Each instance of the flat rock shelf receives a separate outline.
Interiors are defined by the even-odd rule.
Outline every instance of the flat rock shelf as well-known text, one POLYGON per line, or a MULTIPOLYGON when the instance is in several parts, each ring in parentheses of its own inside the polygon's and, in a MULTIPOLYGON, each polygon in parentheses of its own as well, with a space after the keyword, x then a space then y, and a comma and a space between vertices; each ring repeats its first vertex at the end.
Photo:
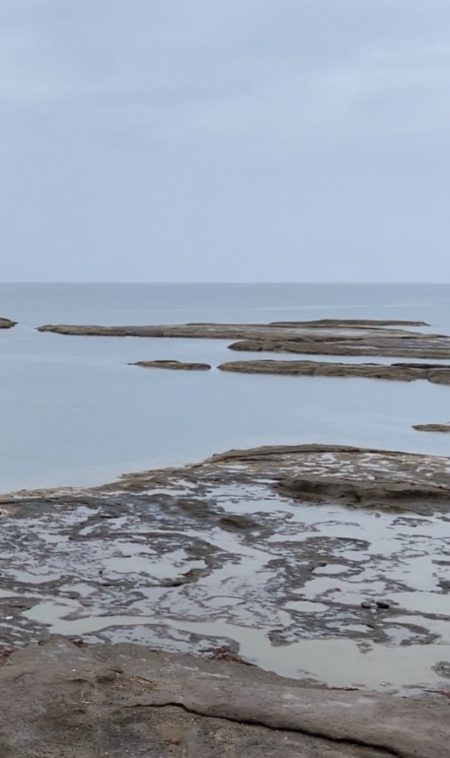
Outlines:
POLYGON ((15 493, 1 497, 0 646, 5 650, 57 635, 92 643, 131 642, 170 652, 229 656, 290 677, 330 687, 353 687, 406 694, 450 690, 450 594, 448 545, 450 538, 450 461, 446 458, 328 445, 299 445, 230 451, 195 465, 130 474, 104 487, 15 493))
POLYGON ((53 324, 39 326, 38 331, 73 336, 215 339, 238 340, 230 345, 230 349, 248 352, 276 352, 323 355, 376 356, 391 356, 428 359, 450 359, 450 337, 417 330, 427 328, 426 323, 418 321, 356 320, 348 319, 340 320, 325 319, 314 321, 307 321, 235 324, 225 323, 204 323, 120 326, 53 324))
MULTIPOLYGON (((0 754, 13 758, 171 757, 179 758, 304 756, 310 758, 447 758, 450 738, 450 458, 333 444, 270 445, 220 453, 198 463, 130 473, 102 486, 11 492, 0 497, 0 754)), ((265 323, 211 323, 121 326, 50 324, 39 327, 38 342, 74 337, 180 338, 228 340, 230 349, 243 353, 284 353, 286 361, 251 355, 219 365, 221 371, 305 376, 357 377, 450 384, 450 336, 437 334, 423 321, 344 319, 265 323), (366 362, 326 362, 325 356, 366 356, 366 362), (372 356, 407 358, 406 363, 369 362, 372 356)), ((215 374, 208 377, 172 377, 170 384, 252 385, 258 381, 215 374)), ((209 370, 210 364, 172 360, 144 360, 129 364, 150 369, 209 370)), ((156 375, 142 376, 121 365, 120 372, 138 383, 158 383, 156 375)), ((168 352, 163 344, 160 354, 209 359, 209 352, 168 352)), ((418 431, 450 431, 450 424, 416 424, 418 431)), ((125 345, 123 361, 136 361, 135 345, 125 345)), ((441 396, 447 390, 423 386, 416 389, 441 396)), ((440 418, 434 406, 428 409, 428 419, 440 418)), ((15 324, 0 318, 0 328, 15 324)), ((408 417, 408 427, 421 416, 408 417)))
POLYGON ((420 702, 381 694, 326 690, 260 671, 256 668, 228 661, 202 660, 188 656, 158 653, 137 645, 123 644, 86 647, 56 638, 40 647, 31 648, 12 654, 0 669, 0 739, 2 755, 17 758, 44 756, 48 758, 93 758, 97 756, 143 758, 154 755, 162 758, 267 757, 310 758, 447 758, 450 735, 449 705, 445 698, 437 696, 420 702))
POLYGON ((345 377, 363 377, 373 379, 382 379, 396 381, 405 381, 426 380, 433 383, 444 384, 450 384, 450 366, 442 364, 396 363, 388 365, 367 363, 357 364, 319 361, 254 360, 226 362, 218 366, 221 371, 255 374, 270 374, 304 376, 345 377))
POLYGON ((188 370, 192 371, 199 370, 210 370, 211 368, 210 364, 195 362, 183 362, 176 360, 151 360, 147 361, 140 361, 128 364, 144 368, 168 369, 169 370, 188 370))

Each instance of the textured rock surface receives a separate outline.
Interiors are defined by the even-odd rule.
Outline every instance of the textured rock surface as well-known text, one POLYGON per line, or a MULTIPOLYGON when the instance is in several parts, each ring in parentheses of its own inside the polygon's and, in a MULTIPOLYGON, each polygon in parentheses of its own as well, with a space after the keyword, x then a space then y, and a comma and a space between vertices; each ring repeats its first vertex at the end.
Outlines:
POLYGON ((301 376, 360 377, 398 381, 404 381, 427 380, 434 383, 445 384, 450 384, 450 367, 442 364, 398 363, 388 365, 378 364, 344 364, 346 363, 311 361, 252 360, 250 361, 238 361, 222 363, 218 368, 223 371, 245 373, 292 375, 301 376))
POLYGON ((398 336, 388 332, 381 336, 369 333, 365 339, 360 331, 358 336, 351 338, 347 335, 341 338, 335 335, 325 335, 320 339, 305 335, 294 338, 277 340, 261 338, 241 340, 230 345, 230 349, 243 352, 264 352, 301 354, 308 355, 376 356, 433 359, 446 360, 450 358, 450 339, 444 336, 432 335, 398 336))
POLYGON ((361 330, 360 339, 365 339, 368 331, 382 336, 422 336, 421 333, 407 331, 400 327, 415 327, 428 326, 425 322, 396 320, 320 319, 309 321, 283 321, 266 323, 215 323, 211 322, 159 325, 138 325, 116 326, 89 325, 48 324, 37 327, 40 332, 52 332, 69 335, 104 336, 179 337, 210 338, 219 338, 226 339, 235 337, 250 338, 286 338, 298 336, 312 331, 315 338, 322 332, 331 336, 334 330, 338 330, 340 340, 348 333, 357 336, 361 330))
MULTIPOLYGON (((38 327, 38 331, 45 332, 52 332, 65 335, 86 336, 126 336, 164 338, 193 338, 226 339, 293 339, 300 335, 310 335, 314 338, 320 338, 321 333, 332 337, 332 329, 325 332, 322 326, 307 325, 261 324, 225 324, 203 323, 198 324, 131 326, 68 325, 45 325, 38 327)), ((360 328, 349 326, 344 327, 350 333, 355 332, 360 333, 360 328)), ((395 333, 402 334, 408 333, 396 328, 395 333)), ((365 328, 362 333, 367 333, 365 328)))
POLYGON ((152 368, 176 370, 208 370, 212 368, 208 363, 186 362, 182 362, 175 360, 151 360, 149 361, 139 361, 128 365, 133 365, 145 368, 152 368))
POLYGON ((448 545, 450 541, 450 459, 328 445, 299 445, 229 451, 195 465, 130 474, 113 483, 92 489, 42 491, 5 496, 0 501, 0 652, 57 634, 90 642, 137 642, 160 650, 240 658, 281 674, 334 686, 409 693, 449 689, 450 647, 450 586, 448 582, 448 545))
POLYGON ((369 693, 334 691, 302 686, 299 682, 277 677, 240 664, 202 661, 194 658, 150 652, 143 647, 129 645, 80 647, 56 638, 44 646, 27 649, 12 655, 0 669, 0 754, 6 758, 125 758, 164 757, 181 758, 257 758, 261 756, 294 758, 381 758, 386 755, 401 758, 447 758, 450 738, 450 707, 444 698, 436 697, 423 700, 409 700, 369 693))
POLYGON ((202 323, 178 325, 116 326, 48 324, 37 328, 42 332, 52 332, 64 335, 93 336, 118 336, 219 339, 239 340, 230 346, 234 350, 257 352, 261 351, 295 353, 300 354, 391 356, 432 359, 450 359, 450 338, 442 335, 411 331, 412 327, 426 326, 423 322, 372 320, 348 320, 323 319, 315 321, 286 321, 263 324, 234 324, 202 323))

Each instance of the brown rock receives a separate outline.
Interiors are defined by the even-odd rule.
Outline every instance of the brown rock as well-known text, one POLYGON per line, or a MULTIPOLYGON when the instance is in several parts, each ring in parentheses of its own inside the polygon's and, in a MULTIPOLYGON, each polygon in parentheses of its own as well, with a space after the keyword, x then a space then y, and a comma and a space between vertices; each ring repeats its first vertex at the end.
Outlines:
POLYGON ((402 758, 447 758, 450 738, 450 724, 446 699, 438 696, 420 700, 352 690, 328 690, 285 678, 231 660, 200 660, 194 657, 154 652, 137 645, 90 645, 79 647, 58 638, 42 646, 14 653, 0 670, 0 706, 2 714, 0 729, 1 754, 13 758, 45 756, 49 758, 94 758, 98 756, 144 758, 153 755, 163 758, 209 758, 215 756, 284 758, 382 758, 387 755, 402 758))
POLYGON ((445 360, 450 359, 450 338, 438 335, 420 335, 412 336, 408 339, 387 333, 387 336, 377 337, 376 335, 358 336, 357 337, 325 335, 300 336, 294 339, 273 340, 265 338, 240 340, 228 346, 230 350, 245 352, 261 352, 288 353, 310 355, 375 356, 435 359, 445 360))
POLYGON ((435 383, 450 384, 450 366, 442 364, 419 364, 399 363, 387 365, 374 363, 350 364, 333 362, 307 361, 283 361, 266 359, 268 360, 239 361, 227 362, 218 366, 220 370, 231 372, 287 375, 306 376, 347 377, 359 377, 400 381, 428 380, 435 383))
POLYGON ((321 319, 313 321, 283 321, 268 323, 199 323, 156 325, 107 326, 95 325, 46 324, 37 328, 42 332, 51 332, 66 335, 91 336, 126 336, 160 338, 197 338, 238 340, 229 346, 234 350, 257 352, 264 351, 316 355, 389 356, 412 358, 450 359, 450 336, 412 331, 411 327, 425 326, 425 322, 396 320, 321 319))

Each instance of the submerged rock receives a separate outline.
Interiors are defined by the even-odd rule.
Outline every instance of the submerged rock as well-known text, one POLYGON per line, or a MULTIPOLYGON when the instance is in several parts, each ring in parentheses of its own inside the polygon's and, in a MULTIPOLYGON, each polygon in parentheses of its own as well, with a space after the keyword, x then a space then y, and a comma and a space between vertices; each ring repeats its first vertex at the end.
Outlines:
POLYGON ((207 363, 187 362, 181 362, 177 360, 152 360, 148 361, 141 361, 128 364, 146 368, 170 369, 173 370, 210 370, 211 366, 207 363))
POLYGON ((266 359, 268 360, 256 360, 227 362, 218 366, 221 371, 258 374, 271 374, 305 376, 348 377, 360 377, 398 381, 427 380, 431 382, 443 384, 450 384, 450 366, 443 364, 397 363, 388 365, 371 363, 357 364, 317 361, 300 361, 294 360, 286 361, 266 359))
POLYGON ((7 318, 1 317, 0 318, 0 329, 9 329, 13 327, 18 323, 7 318))

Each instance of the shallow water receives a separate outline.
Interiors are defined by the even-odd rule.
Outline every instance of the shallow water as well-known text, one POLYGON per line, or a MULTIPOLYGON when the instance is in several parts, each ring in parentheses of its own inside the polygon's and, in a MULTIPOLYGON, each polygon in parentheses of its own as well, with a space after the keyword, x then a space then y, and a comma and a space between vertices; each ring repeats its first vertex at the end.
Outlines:
POLYGON ((420 381, 411 384, 362 379, 233 375, 217 372, 183 373, 143 370, 125 364, 136 360, 169 358, 205 361, 214 365, 242 357, 226 349, 229 341, 166 339, 70 337, 35 332, 34 326, 50 322, 116 324, 173 323, 195 321, 253 322, 330 317, 419 319, 430 322, 433 331, 450 332, 450 285, 57 285, 0 285, 0 314, 20 321, 17 328, 0 332, 0 414, 3 432, 0 439, 0 492, 25 487, 98 483, 117 477, 121 472, 194 461, 223 449, 271 443, 333 442, 449 455, 450 437, 412 431, 411 424, 447 421, 450 417, 449 388, 420 381))
POLYGON ((84 507, 62 511, 56 521, 37 511, 16 524, 2 523, 2 578, 8 589, 1 597, 15 597, 20 606, 3 606, 2 635, 14 624, 20 629, 21 617, 51 633, 77 637, 85 634, 93 642, 128 640, 188 652, 234 644, 243 658, 280 674, 325 682, 332 686, 359 686, 400 691, 411 688, 419 691, 449 687, 446 670, 450 664, 449 593, 443 588, 448 578, 450 523, 444 514, 421 516, 345 508, 341 506, 310 506, 275 496, 266 486, 219 485, 213 490, 220 513, 256 516, 259 525, 272 523, 271 535, 250 541, 245 529, 234 533, 205 521, 202 528, 181 527, 169 508, 170 499, 150 508, 150 522, 144 522, 130 510, 107 520, 107 533, 84 507), (191 569, 201 569, 188 583, 172 584, 165 581, 184 577, 191 569), (185 548, 201 543, 204 559, 193 558, 185 548), (78 539, 71 539, 70 524, 78 524, 78 539), (51 540, 52 549, 46 552, 38 542, 51 540), (380 599, 388 603, 384 609, 377 606, 380 599), (89 539, 89 554, 82 540, 89 539))

